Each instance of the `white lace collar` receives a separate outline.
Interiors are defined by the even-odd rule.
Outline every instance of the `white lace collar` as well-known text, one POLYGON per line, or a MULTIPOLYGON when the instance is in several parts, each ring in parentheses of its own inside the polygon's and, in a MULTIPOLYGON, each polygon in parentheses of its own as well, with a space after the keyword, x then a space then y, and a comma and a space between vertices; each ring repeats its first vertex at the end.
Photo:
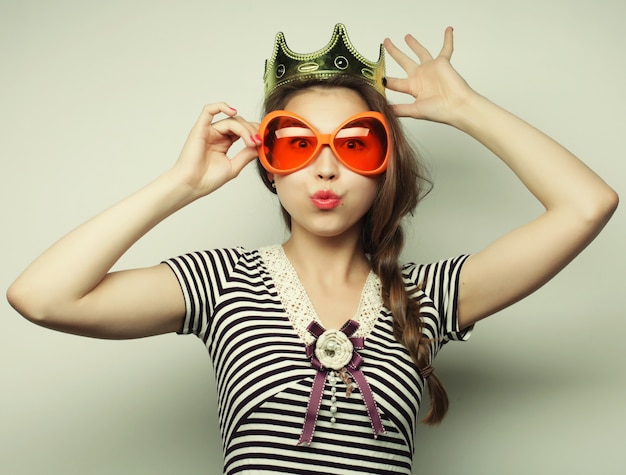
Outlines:
MULTIPOLYGON (((272 245, 258 250, 275 285, 280 299, 291 323, 302 340, 307 344, 313 342, 314 338, 306 329, 310 322, 314 320, 322 324, 305 290, 281 245, 272 245)), ((367 337, 375 325, 383 305, 380 280, 374 272, 370 271, 363 288, 358 309, 352 319, 357 321, 360 325, 354 336, 367 337)))

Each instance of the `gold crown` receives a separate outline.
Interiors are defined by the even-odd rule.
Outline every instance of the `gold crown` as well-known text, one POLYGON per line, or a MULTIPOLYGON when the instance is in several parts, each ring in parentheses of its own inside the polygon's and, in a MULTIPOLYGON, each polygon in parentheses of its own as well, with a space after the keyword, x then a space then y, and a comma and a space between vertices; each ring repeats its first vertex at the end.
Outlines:
POLYGON ((264 84, 266 97, 280 86, 296 81, 316 79, 324 80, 339 74, 345 74, 361 78, 385 96, 385 65, 384 48, 381 43, 378 62, 369 61, 365 58, 354 48, 349 39, 344 24, 336 24, 330 42, 323 48, 313 53, 303 54, 293 52, 287 45, 283 33, 279 32, 276 36, 272 57, 265 62, 264 84))

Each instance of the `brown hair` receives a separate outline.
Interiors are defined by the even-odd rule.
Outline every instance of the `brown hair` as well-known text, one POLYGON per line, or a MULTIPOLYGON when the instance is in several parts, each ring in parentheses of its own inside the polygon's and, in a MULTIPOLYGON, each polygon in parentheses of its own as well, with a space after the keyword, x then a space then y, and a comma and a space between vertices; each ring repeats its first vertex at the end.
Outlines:
MULTIPOLYGON (((406 347, 413 361, 428 381, 430 408, 422 422, 431 425, 441 422, 448 408, 447 394, 440 380, 430 372, 430 340, 423 335, 418 302, 408 295, 398 262, 404 244, 403 217, 413 213, 420 199, 430 191, 431 184, 417 158, 417 154, 406 138, 399 121, 384 97, 364 81, 348 76, 339 75, 323 81, 316 80, 293 83, 281 86, 265 99, 265 113, 275 110, 283 109, 292 95, 305 89, 316 88, 348 88, 357 91, 372 110, 380 112, 384 115, 392 131, 393 155, 386 171, 379 180, 379 190, 372 206, 363 218, 361 241, 363 249, 370 257, 372 267, 381 280, 383 302, 392 313, 394 336, 406 347)), ((267 188, 275 193, 267 173, 257 160, 259 173, 267 188)), ((283 216, 289 228, 291 224, 291 218, 283 207, 283 216)))

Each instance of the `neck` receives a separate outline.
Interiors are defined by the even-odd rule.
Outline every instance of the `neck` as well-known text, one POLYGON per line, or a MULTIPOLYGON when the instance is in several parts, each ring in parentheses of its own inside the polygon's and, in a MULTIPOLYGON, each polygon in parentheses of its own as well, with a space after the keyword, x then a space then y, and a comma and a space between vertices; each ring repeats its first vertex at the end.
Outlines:
POLYGON ((355 279, 360 279, 370 271, 370 264, 360 244, 360 231, 336 237, 321 237, 306 233, 292 232, 291 236, 283 245, 286 254, 292 264, 299 274, 312 277, 319 281, 325 281, 331 283, 335 281, 343 281, 355 279))

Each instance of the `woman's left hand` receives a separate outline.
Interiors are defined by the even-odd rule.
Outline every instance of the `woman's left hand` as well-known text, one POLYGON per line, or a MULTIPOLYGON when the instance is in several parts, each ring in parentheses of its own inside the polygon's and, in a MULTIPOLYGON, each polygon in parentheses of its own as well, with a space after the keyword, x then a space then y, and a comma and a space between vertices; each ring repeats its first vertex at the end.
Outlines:
POLYGON ((411 95, 415 100, 411 103, 393 105, 396 115, 402 117, 410 117, 445 123, 454 125, 457 109, 462 106, 469 97, 476 94, 459 74, 455 71, 450 62, 453 50, 453 27, 448 27, 445 31, 443 47, 436 58, 411 35, 406 35, 405 40, 410 49, 416 54, 417 60, 413 59, 396 47, 390 39, 385 39, 384 44, 386 50, 389 54, 407 73, 407 78, 394 78, 388 77, 386 87, 391 90, 411 95))

